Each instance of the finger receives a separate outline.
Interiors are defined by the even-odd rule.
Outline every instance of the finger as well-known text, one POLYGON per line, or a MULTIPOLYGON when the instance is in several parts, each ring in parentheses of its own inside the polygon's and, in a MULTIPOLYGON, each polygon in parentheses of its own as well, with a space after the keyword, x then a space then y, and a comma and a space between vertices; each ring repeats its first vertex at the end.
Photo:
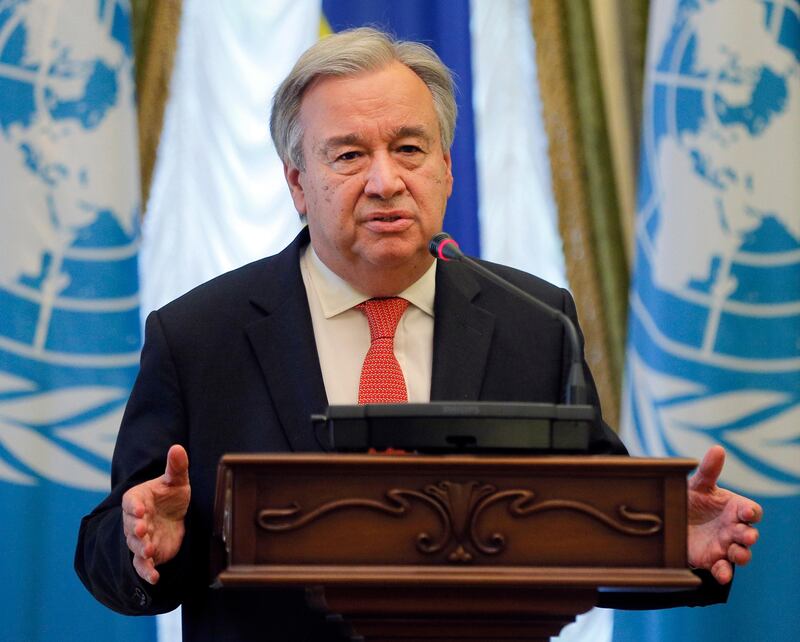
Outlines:
POLYGON ((143 517, 146 510, 145 503, 143 500, 139 487, 133 487, 126 492, 123 496, 121 505, 123 514, 130 515, 139 518, 143 517))
POLYGON ((759 532, 757 529, 745 524, 741 524, 739 529, 737 528, 732 539, 733 543, 735 543, 747 547, 753 546, 759 539, 759 532))
POLYGON ((745 500, 737 508, 737 515, 740 520, 751 524, 760 522, 763 516, 763 508, 757 503, 749 500, 745 500))
POLYGON ((729 561, 737 565, 745 565, 751 561, 752 557, 752 553, 749 548, 740 545, 733 542, 729 547, 727 556, 729 561))
POLYGON ((154 585, 158 582, 160 576, 154 565, 152 558, 146 558, 139 556, 134 556, 133 561, 133 566, 137 573, 142 579, 151 584, 154 585))
POLYGON ((144 520, 125 513, 123 515, 123 531, 125 535, 134 535, 139 537, 143 536, 142 528, 140 524, 144 526, 144 530, 146 533, 146 525, 144 520))
POLYGON ((127 535, 132 535, 141 538, 149 531, 152 521, 149 515, 145 513, 141 518, 131 514, 123 512, 122 518, 123 524, 123 532, 127 535))
POLYGON ((154 553, 153 551, 154 547, 148 538, 140 538, 133 535, 126 535, 126 543, 129 550, 133 553, 135 557, 148 558, 152 558, 154 553))
POLYGON ((740 545, 748 547, 752 546, 758 541, 759 535, 759 531, 755 528, 744 522, 740 522, 728 526, 725 530, 720 532, 719 536, 720 542, 723 546, 729 543, 736 543, 740 545))
POLYGON ((724 585, 730 582, 732 578, 733 572, 731 564, 727 560, 721 559, 714 564, 711 569, 712 576, 714 577, 719 584, 724 585))
POLYGON ((149 533, 149 522, 143 519, 141 519, 136 521, 134 525, 132 530, 132 534, 139 538, 145 538, 149 533))
POLYGON ((148 528, 140 519, 133 527, 125 531, 126 544, 131 551, 135 555, 143 557, 154 557, 156 553, 156 546, 151 537, 148 528))
POLYGON ((715 445, 708 450, 701 461, 696 471, 689 481, 689 487, 694 490, 709 489, 715 486, 724 466, 725 456, 725 451, 721 446, 715 445))
POLYGON ((176 444, 169 449, 167 456, 167 462, 164 477, 165 484, 175 486, 189 485, 188 467, 188 455, 183 446, 176 444))

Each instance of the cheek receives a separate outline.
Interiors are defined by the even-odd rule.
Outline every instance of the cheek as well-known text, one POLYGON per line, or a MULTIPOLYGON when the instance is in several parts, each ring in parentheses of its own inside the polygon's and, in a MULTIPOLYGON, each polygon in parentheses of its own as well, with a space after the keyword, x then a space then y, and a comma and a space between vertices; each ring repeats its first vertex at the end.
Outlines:
POLYGON ((326 206, 330 206, 334 201, 336 195, 336 191, 329 181, 325 180, 321 182, 319 188, 318 193, 320 201, 326 205, 326 206))
POLYGON ((306 192, 306 198, 309 214, 316 219, 319 225, 328 227, 338 216, 339 207, 336 201, 336 192, 329 183, 323 181, 314 186, 314 189, 306 192))
POLYGON ((338 216, 348 218, 353 218, 355 212, 359 205, 360 199, 363 193, 364 181, 356 178, 349 178, 339 182, 327 185, 325 189, 324 196, 327 205, 331 208, 333 208, 338 216))
POLYGON ((431 172, 423 177, 423 182, 420 187, 418 203, 426 210, 429 215, 436 216, 443 214, 443 209, 452 190, 452 179, 448 173, 438 172, 431 172))
POLYGON ((305 195, 309 209, 318 220, 319 224, 324 225, 329 228, 342 228, 352 224, 365 184, 363 177, 358 175, 350 176, 344 176, 328 173, 319 173, 306 183, 307 190, 305 195))
POLYGON ((314 201, 313 205, 318 225, 328 230, 328 234, 340 236, 345 235, 352 231, 357 217, 355 213, 357 207, 360 192, 345 183, 330 181, 320 182, 313 194, 314 201))

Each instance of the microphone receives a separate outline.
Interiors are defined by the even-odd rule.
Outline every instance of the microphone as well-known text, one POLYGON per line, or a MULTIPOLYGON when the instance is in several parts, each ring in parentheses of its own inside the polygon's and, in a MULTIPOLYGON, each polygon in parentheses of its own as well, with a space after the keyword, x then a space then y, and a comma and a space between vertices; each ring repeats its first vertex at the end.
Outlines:
POLYGON ((571 360, 565 394, 566 403, 570 405, 586 405, 587 397, 586 385, 577 328, 571 319, 561 311, 540 300, 491 271, 473 259, 463 254, 457 242, 446 232, 440 232, 432 237, 429 243, 429 251, 434 257, 444 261, 454 260, 462 263, 504 289, 523 299, 544 313, 550 318, 558 320, 564 327, 570 347, 570 354, 571 360))

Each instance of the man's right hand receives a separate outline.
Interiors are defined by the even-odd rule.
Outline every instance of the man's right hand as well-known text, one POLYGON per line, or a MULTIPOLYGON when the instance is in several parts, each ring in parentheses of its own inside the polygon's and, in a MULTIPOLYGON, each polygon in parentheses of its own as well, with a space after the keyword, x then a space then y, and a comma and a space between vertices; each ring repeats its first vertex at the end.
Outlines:
POLYGON ((129 489, 122 497, 123 527, 127 544, 133 555, 133 565, 138 575, 151 584, 156 584, 160 576, 156 566, 172 559, 180 548, 185 532, 184 519, 188 509, 191 492, 188 473, 188 455, 181 445, 173 445, 168 452, 166 470, 162 476, 137 485, 129 489))

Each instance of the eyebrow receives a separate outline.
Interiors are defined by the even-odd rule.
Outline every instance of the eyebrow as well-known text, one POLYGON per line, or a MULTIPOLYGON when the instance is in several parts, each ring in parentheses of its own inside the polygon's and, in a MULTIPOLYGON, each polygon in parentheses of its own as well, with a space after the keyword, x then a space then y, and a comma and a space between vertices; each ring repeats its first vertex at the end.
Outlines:
POLYGON ((431 137, 426 129, 421 126, 403 126, 394 131, 394 138, 404 138, 408 137, 417 138, 422 138, 427 142, 431 142, 431 137))
POLYGON ((318 151, 324 154, 338 147, 358 144, 357 143, 359 138, 356 133, 346 134, 347 135, 329 137, 318 146, 318 151))
MULTIPOLYGON (((325 154, 338 147, 358 144, 361 141, 359 135, 355 133, 350 133, 345 135, 329 137, 318 146, 318 151, 325 154)), ((393 131, 391 136, 393 139, 406 138, 420 138, 430 143, 431 137, 423 126, 401 126, 393 131)))

